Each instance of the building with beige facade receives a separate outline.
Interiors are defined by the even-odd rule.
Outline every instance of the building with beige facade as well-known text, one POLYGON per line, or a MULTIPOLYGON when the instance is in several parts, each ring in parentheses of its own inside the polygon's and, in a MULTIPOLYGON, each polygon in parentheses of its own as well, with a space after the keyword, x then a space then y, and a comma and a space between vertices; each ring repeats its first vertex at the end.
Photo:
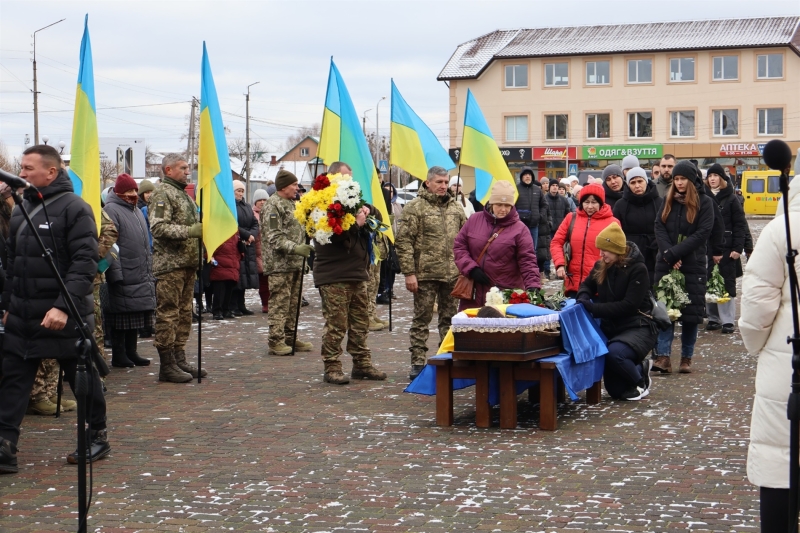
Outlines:
POLYGON ((765 18, 507 30, 499 30, 459 45, 437 78, 447 83, 450 91, 450 146, 453 157, 459 156, 467 90, 472 91, 505 158, 513 170, 528 164, 538 169, 538 176, 563 177, 567 171, 600 168, 633 153, 648 168, 666 152, 680 159, 696 159, 702 169, 718 161, 736 174, 745 170, 765 168, 759 154, 765 143, 776 138, 788 142, 795 154, 800 146, 800 17, 765 18))

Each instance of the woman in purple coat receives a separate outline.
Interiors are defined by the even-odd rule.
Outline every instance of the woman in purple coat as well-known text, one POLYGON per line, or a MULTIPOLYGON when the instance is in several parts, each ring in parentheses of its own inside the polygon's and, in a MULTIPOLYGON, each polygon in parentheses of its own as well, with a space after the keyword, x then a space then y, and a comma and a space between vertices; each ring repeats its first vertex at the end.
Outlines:
POLYGON ((469 218, 455 239, 454 248, 455 263, 461 274, 470 277, 474 282, 476 296, 474 300, 461 300, 459 310, 484 306, 485 296, 491 287, 496 286, 501 289, 537 289, 541 287, 537 260, 530 232, 526 225, 521 222, 514 206, 514 185, 506 181, 498 181, 494 185, 486 208, 469 218), (497 237, 489 245, 479 264, 477 260, 490 238, 496 233, 497 237))

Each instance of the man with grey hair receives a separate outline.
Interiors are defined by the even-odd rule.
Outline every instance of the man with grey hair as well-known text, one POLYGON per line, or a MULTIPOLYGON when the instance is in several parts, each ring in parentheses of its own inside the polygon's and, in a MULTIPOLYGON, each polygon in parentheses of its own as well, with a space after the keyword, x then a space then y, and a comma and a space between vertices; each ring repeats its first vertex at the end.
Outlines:
POLYGON ((336 161, 329 166, 327 173, 331 175, 336 174, 348 175, 352 175, 352 169, 346 162, 336 161))
POLYGON ((409 333, 411 344, 411 371, 409 377, 413 380, 426 364, 427 343, 434 306, 438 299, 438 328, 441 342, 449 330, 452 317, 457 312, 457 300, 450 296, 459 273, 454 261, 453 247, 455 238, 467 219, 463 210, 448 191, 449 177, 447 170, 441 167, 435 166, 428 170, 427 179, 419 190, 418 196, 403 208, 403 219, 396 237, 396 248, 402 272, 405 276, 406 289, 414 294, 414 315, 409 333))

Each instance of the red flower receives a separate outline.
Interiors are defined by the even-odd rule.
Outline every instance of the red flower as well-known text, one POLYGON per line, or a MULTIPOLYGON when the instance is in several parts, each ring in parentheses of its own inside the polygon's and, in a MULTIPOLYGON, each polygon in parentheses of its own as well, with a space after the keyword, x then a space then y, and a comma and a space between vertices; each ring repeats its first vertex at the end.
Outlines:
POLYGON ((523 291, 524 292, 512 292, 509 298, 509 303, 511 304, 530 303, 530 299, 527 293, 523 291))
POLYGON ((320 174, 315 180, 313 186, 313 190, 317 191, 322 190, 326 188, 331 184, 326 174, 320 174))

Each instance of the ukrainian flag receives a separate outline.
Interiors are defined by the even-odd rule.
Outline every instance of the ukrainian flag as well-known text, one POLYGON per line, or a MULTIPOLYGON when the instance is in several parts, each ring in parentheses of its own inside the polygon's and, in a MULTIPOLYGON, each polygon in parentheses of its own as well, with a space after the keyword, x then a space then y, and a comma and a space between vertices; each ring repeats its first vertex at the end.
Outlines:
MULTIPOLYGON (((359 183, 364 201, 374 206, 380 212, 385 223, 389 224, 389 212, 385 203, 377 172, 357 114, 346 86, 332 58, 331 63, 320 140, 318 147, 318 155, 327 166, 338 160, 347 163, 352 169, 353 180, 359 183)), ((384 233, 393 241, 394 237, 390 225, 384 233)))
POLYGON ((399 92, 393 80, 391 84, 392 91, 391 108, 391 141, 390 164, 401 168, 415 177, 422 180, 426 179, 428 170, 434 166, 440 166, 449 171, 456 166, 431 130, 408 105, 399 92))
POLYGON ((98 226, 100 225, 101 195, 100 155, 96 111, 92 56, 87 14, 85 20, 85 27, 81 43, 80 64, 78 76, 71 145, 71 158, 68 173, 73 184, 74 192, 91 206, 98 226))
POLYGON ((197 199, 200 204, 203 226, 203 240, 210 259, 218 247, 238 231, 238 220, 233 187, 229 156, 217 94, 204 41, 202 62, 198 166, 198 190, 197 199))
POLYGON ((515 202, 518 197, 515 181, 495 141, 480 109, 470 90, 468 88, 465 116, 465 121, 461 149, 460 164, 470 166, 475 169, 476 181, 476 198, 484 205, 490 197, 491 188, 495 181, 507 181, 514 185, 515 195, 515 202))

